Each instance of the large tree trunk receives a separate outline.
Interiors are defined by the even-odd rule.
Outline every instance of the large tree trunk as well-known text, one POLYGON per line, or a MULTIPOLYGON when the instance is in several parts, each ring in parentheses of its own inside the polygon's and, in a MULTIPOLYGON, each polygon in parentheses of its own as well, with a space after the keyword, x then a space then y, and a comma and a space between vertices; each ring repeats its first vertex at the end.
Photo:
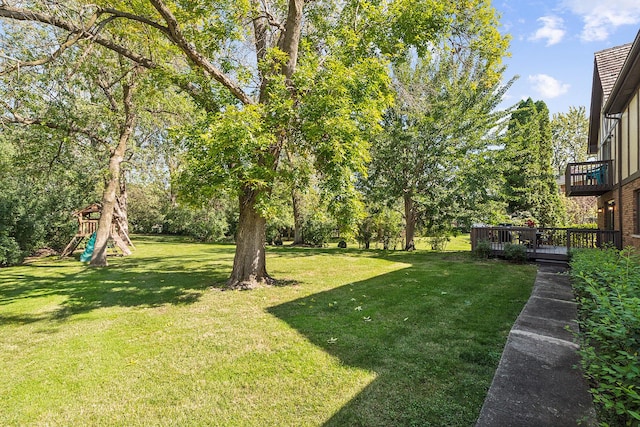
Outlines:
MULTIPOLYGON (((236 249, 232 272, 226 287, 233 289, 251 289, 264 284, 271 284, 275 281, 269 276, 266 270, 265 237, 266 221, 256 210, 258 192, 245 185, 242 190, 239 199, 239 210, 240 214, 236 238, 236 249)), ((260 103, 268 104, 270 100, 268 88, 271 77, 278 74, 283 75, 291 89, 291 97, 296 97, 291 80, 296 68, 301 31, 304 0, 288 0, 288 13, 278 38, 277 45, 280 50, 288 55, 288 61, 282 65, 281 69, 266 70, 262 76, 259 98, 260 103)), ((261 63, 268 51, 268 28, 271 23, 267 20, 266 15, 253 20, 255 41, 256 45, 257 61, 261 63)), ((273 159, 272 169, 276 170, 286 132, 283 129, 278 141, 269 151, 273 159)), ((259 0, 252 0, 254 5, 259 6, 259 0)), ((252 102, 237 98, 247 105, 252 102)))
POLYGON ((257 191, 245 188, 239 198, 240 213, 236 239, 236 249, 231 276, 227 283, 227 287, 233 289, 251 289, 264 284, 273 284, 273 279, 266 273, 265 238, 266 220, 256 211, 257 191))
POLYGON ((405 250, 410 251, 415 250, 415 245, 414 241, 417 218, 415 210, 415 205, 412 196, 412 192, 405 192, 404 195, 405 219, 406 225, 406 239, 405 250))
POLYGON ((116 201, 116 196, 119 185, 120 170, 120 166, 123 160, 128 141, 133 131, 135 120, 135 115, 132 108, 132 95, 133 90, 132 86, 128 84, 123 84, 123 100, 125 115, 125 121, 121 129, 118 144, 115 149, 112 149, 109 161, 109 173, 108 178, 102 199, 102 210, 97 230, 94 251, 90 262, 90 266, 107 266, 107 244, 111 233, 112 223, 116 201))
POLYGON ((304 243, 303 234, 303 221, 300 196, 298 190, 292 189, 292 202, 294 222, 294 238, 293 245, 299 245, 304 243))

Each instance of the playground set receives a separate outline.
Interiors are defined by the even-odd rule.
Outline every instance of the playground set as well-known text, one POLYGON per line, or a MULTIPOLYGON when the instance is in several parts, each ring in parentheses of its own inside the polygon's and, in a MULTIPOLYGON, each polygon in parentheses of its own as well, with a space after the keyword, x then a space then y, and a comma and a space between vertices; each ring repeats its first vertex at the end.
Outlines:
MULTIPOLYGON (((70 256, 85 238, 90 238, 81 257, 81 261, 86 262, 90 260, 93 253, 96 233, 100 216, 102 211, 102 207, 99 203, 95 203, 73 213, 78 222, 78 229, 75 235, 62 252, 61 257, 70 256)), ((127 233, 121 216, 114 212, 109 237, 110 242, 121 251, 123 255, 130 255, 131 251, 128 247, 134 247, 127 233)))

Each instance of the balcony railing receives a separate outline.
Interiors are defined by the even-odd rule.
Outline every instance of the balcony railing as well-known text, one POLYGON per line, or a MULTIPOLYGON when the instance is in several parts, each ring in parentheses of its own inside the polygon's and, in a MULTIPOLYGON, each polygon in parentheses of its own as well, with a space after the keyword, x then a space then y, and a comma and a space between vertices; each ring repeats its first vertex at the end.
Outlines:
POLYGON ((569 163, 566 168, 565 187, 566 196, 596 196, 601 195, 613 189, 613 164, 612 160, 597 161, 576 163, 569 163))

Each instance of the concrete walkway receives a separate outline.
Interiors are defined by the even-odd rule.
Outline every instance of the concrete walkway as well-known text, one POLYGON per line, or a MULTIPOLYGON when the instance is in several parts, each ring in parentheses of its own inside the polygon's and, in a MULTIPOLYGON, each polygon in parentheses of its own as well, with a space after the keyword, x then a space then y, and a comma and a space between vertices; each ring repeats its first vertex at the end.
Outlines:
POLYGON ((577 310, 568 276, 560 274, 565 269, 540 265, 531 296, 510 332, 502 357, 477 422, 476 427, 539 426, 597 426, 596 417, 586 383, 579 370, 573 367, 579 365, 578 348, 572 333, 577 330, 576 318, 577 310))

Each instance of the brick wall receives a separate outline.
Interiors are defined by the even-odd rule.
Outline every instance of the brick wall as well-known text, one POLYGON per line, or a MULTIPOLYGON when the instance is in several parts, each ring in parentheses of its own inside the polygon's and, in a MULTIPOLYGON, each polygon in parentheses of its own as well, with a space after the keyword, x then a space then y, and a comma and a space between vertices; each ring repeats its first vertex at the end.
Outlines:
POLYGON ((637 227, 638 227, 636 218, 638 217, 637 206, 635 191, 640 189, 640 179, 636 179, 622 186, 622 207, 623 211, 622 238, 623 247, 629 246, 633 246, 640 249, 640 238, 633 237, 633 235, 637 235, 637 227))
MULTIPOLYGON (((606 228, 605 217, 607 213, 607 201, 614 199, 616 206, 620 206, 618 198, 618 191, 617 189, 604 194, 597 199, 597 206, 598 210, 602 210, 602 212, 598 212, 597 217, 597 221, 598 229, 605 230, 606 228)), ((616 213, 614 224, 614 230, 620 230, 619 218, 616 213)))

